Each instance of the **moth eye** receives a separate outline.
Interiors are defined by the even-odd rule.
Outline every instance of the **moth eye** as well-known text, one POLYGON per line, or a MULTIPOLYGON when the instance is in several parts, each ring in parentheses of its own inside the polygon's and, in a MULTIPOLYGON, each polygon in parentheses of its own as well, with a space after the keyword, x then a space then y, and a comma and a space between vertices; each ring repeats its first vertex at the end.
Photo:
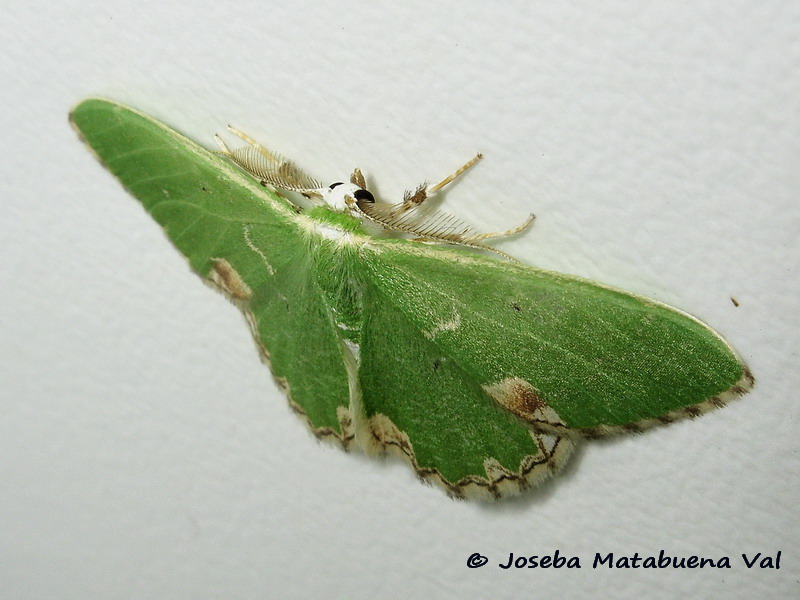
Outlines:
POLYGON ((329 187, 331 190, 337 187, 338 186, 343 185, 343 182, 335 182, 337 183, 332 183, 329 187))
POLYGON ((375 201, 374 196, 367 190, 363 189, 359 189, 354 192, 354 196, 357 201, 365 201, 369 203, 374 203, 375 201))

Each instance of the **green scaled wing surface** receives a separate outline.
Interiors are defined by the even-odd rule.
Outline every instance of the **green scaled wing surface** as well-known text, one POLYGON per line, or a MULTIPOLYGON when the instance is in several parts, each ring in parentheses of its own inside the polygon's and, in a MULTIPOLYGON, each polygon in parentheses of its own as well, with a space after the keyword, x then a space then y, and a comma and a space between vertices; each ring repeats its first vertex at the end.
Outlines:
MULTIPOLYGON (((754 378, 727 343, 714 331, 694 317, 663 304, 582 279, 477 255, 427 249, 416 250, 388 242, 376 246, 381 251, 362 255, 381 306, 390 305, 410 320, 412 330, 421 331, 442 356, 463 368, 500 405, 539 431, 593 437, 626 431, 638 431, 659 423, 697 416, 750 389, 754 378)), ((377 374, 362 382, 364 387, 379 379, 377 374)))
POLYGON ((518 492, 547 478, 566 462, 578 438, 641 428, 704 412, 749 389, 753 378, 731 348, 712 330, 689 315, 653 301, 591 282, 461 250, 367 235, 355 218, 320 207, 300 214, 293 204, 229 163, 144 114, 109 101, 89 99, 71 113, 73 125, 102 162, 144 206, 199 275, 225 293, 243 310, 261 353, 295 410, 318 437, 373 454, 393 453, 407 459, 421 477, 442 486, 454 496, 495 498, 518 492))

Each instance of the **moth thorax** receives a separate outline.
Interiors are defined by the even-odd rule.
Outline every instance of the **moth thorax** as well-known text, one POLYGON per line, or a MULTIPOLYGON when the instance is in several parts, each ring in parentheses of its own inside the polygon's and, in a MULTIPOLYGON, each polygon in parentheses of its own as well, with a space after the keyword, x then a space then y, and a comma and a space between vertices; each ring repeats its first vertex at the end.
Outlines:
POLYGON ((374 198, 370 192, 352 183, 346 183, 338 182, 320 190, 323 201, 330 207, 335 210, 344 212, 351 210, 347 203, 347 198, 352 198, 353 200, 360 201, 374 202, 374 198))

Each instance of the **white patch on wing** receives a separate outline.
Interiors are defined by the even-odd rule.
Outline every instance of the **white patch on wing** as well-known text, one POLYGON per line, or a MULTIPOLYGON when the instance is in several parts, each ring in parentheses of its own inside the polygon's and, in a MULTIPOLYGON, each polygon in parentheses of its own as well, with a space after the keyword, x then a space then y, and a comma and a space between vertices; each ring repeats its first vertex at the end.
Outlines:
POLYGON ((318 234, 324 238, 343 243, 352 243, 353 237, 351 233, 327 224, 317 224, 315 228, 318 234))
POLYGON ((423 332, 425 337, 432 340, 440 333, 448 331, 455 331, 461 324, 461 318, 460 314, 455 310, 450 320, 440 322, 431 329, 423 332))
POLYGON ((250 224, 243 224, 243 232, 244 240, 247 246, 260 257, 266 266, 267 270, 270 275, 274 275, 275 272, 274 269, 268 261, 266 256, 261 249, 257 247, 250 237, 250 224))

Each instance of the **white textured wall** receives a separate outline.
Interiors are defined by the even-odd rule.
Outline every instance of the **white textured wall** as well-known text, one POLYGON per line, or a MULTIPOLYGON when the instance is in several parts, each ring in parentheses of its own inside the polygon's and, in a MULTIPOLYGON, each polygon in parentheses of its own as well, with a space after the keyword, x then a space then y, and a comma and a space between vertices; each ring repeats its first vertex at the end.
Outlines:
POLYGON ((800 7, 791 1, 607 2, 339 2, 197 2, 186 6, 83 0, 52 6, 13 0, 2 9, 0 64, 2 303, 0 323, 0 598, 532 598, 623 597, 784 598, 798 595, 798 398, 800 174, 800 7), (485 228, 511 227, 532 210, 540 217, 532 231, 501 248, 540 266, 587 276, 675 304, 703 318, 726 336, 749 362, 758 380, 755 392, 714 415, 637 437, 590 444, 557 481, 520 499, 489 507, 457 502, 417 483, 406 465, 373 461, 318 445, 290 412, 258 358, 241 315, 200 283, 153 222, 81 146, 66 123, 67 110, 85 95, 105 94, 148 112, 203 142, 232 121, 325 179, 342 178, 357 164, 372 176, 384 198, 445 173, 480 149, 487 159, 448 194, 444 207, 485 228), (594 551, 649 554, 663 548, 674 555, 731 556, 734 568, 726 571, 591 570, 594 551), (495 566, 510 553, 541 554, 555 551, 582 558, 584 569, 502 571, 495 566), (739 554, 784 551, 781 571, 746 570, 739 554), (469 571, 465 558, 476 550, 490 557, 489 566, 469 571))

